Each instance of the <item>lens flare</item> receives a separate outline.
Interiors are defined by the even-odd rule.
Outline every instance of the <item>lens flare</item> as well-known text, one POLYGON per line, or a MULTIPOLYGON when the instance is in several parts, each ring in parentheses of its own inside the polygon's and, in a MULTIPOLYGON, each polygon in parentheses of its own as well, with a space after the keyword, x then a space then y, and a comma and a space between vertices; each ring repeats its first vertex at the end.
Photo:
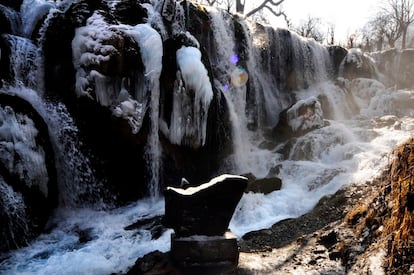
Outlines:
POLYGON ((238 63, 239 59, 238 55, 236 54, 232 54, 234 55, 230 56, 229 61, 231 64, 236 65, 238 63))
POLYGON ((234 69, 231 75, 231 84, 235 87, 241 87, 245 85, 247 83, 248 79, 248 75, 245 69, 240 67, 236 67, 238 68, 234 69))

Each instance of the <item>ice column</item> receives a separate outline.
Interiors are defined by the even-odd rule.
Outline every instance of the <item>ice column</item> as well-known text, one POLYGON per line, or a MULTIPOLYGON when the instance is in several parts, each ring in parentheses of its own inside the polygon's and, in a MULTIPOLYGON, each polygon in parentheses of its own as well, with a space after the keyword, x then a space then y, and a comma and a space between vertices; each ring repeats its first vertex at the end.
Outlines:
POLYGON ((141 57, 145 67, 145 87, 151 94, 151 99, 150 103, 151 115, 150 113, 151 125, 150 134, 148 140, 147 154, 151 171, 150 194, 153 197, 157 197, 159 188, 159 175, 161 167, 161 148, 159 140, 159 103, 160 93, 159 80, 162 68, 163 45, 160 34, 148 24, 138 24, 132 29, 126 32, 136 40, 140 48, 141 57))
POLYGON ((170 128, 170 141, 175 144, 192 146, 193 148, 197 148, 205 144, 208 112, 209 107, 213 96, 213 92, 209 77, 206 69, 201 61, 201 52, 196 47, 187 47, 183 46, 176 52, 176 56, 179 69, 177 73, 177 81, 175 89, 174 87, 173 106, 170 128))

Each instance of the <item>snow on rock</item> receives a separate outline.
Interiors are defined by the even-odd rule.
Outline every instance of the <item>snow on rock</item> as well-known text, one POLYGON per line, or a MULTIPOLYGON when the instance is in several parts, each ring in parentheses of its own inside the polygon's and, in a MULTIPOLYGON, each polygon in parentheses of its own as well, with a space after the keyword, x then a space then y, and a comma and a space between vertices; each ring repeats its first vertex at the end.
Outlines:
POLYGON ((162 40, 160 34, 148 24, 139 24, 126 31, 126 33, 135 39, 140 47, 140 51, 141 55, 145 68, 145 76, 155 76, 152 78, 159 78, 160 72, 161 74, 162 64, 163 49, 162 40))
POLYGON ((29 188, 34 185, 38 186, 39 190, 43 193, 45 197, 48 197, 48 183, 49 179, 47 169, 46 167, 45 154, 42 148, 37 146, 36 139, 38 131, 35 127, 34 122, 28 116, 17 113, 15 113, 11 107, 8 106, 4 107, 0 107, 0 162, 11 172, 18 175, 26 183, 29 188))
POLYGON ((288 123, 292 130, 296 132, 297 131, 305 131, 310 129, 323 127, 324 123, 323 117, 323 113, 320 102, 318 101, 316 97, 311 97, 307 99, 299 101, 290 108, 287 112, 288 119, 288 123))
POLYGON ((348 79, 352 79, 360 77, 370 78, 374 79, 378 78, 378 72, 373 58, 363 53, 360 49, 354 48, 350 49, 340 65, 339 72, 340 75, 348 79))
POLYGON ((78 96, 86 96, 97 101, 101 105, 110 108, 115 116, 124 118, 128 121, 133 133, 137 133, 141 128, 143 118, 147 110, 149 97, 155 93, 159 94, 159 77, 161 73, 163 48, 161 38, 157 31, 147 24, 139 24, 135 26, 123 25, 111 25, 105 22, 103 16, 96 12, 87 20, 87 25, 77 29, 75 37, 72 42, 73 60, 76 71, 76 91, 78 96), (114 75, 122 74, 123 68, 123 62, 126 57, 122 53, 125 42, 129 37, 137 43, 145 71, 141 77, 139 73, 130 79, 131 86, 125 77, 120 82, 114 75))
MULTIPOLYGON (((87 96, 93 98, 93 88, 92 84, 99 78, 104 78, 104 76, 94 70, 89 69, 90 67, 99 66, 100 64, 109 60, 111 56, 117 54, 117 50, 113 45, 105 44, 105 42, 115 38, 116 34, 109 29, 109 25, 105 22, 103 17, 99 14, 95 12, 87 21, 86 26, 77 29, 72 43, 73 59, 74 66, 77 71, 76 76, 76 91, 78 96, 87 96)), ((102 94, 100 97, 100 103, 105 106, 109 103, 110 99, 108 94, 105 98, 102 94)), ((95 92, 101 92, 96 90, 95 92)))

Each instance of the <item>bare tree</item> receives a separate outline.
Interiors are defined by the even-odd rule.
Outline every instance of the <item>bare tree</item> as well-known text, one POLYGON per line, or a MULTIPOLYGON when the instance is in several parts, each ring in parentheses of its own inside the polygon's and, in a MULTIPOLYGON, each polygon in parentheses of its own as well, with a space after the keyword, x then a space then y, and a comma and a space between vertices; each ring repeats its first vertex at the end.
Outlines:
POLYGON ((388 7, 385 7, 386 11, 392 19, 397 24, 398 28, 398 32, 400 32, 402 37, 402 43, 401 47, 405 49, 406 45, 407 33, 409 25, 414 22, 414 0, 388 0, 388 7))
POLYGON ((220 7, 228 11, 229 12, 231 11, 234 5, 233 0, 203 0, 199 1, 201 4, 205 4, 211 6, 215 6, 220 7))
POLYGON ((396 42, 402 35, 402 30, 399 23, 392 14, 383 9, 381 9, 374 17, 370 19, 364 28, 364 37, 369 37, 377 46, 377 50, 382 50, 385 42, 387 42, 389 48, 394 48, 396 42))
POLYGON ((246 0, 204 0, 199 2, 212 6, 215 6, 224 8, 229 11, 235 6, 235 12, 242 14, 246 17, 251 17, 256 14, 265 10, 269 11, 271 13, 275 16, 279 17, 280 16, 284 17, 289 26, 289 21, 285 13, 282 8, 282 3, 286 0, 263 0, 257 5, 249 11, 246 11, 246 0))
POLYGON ((324 38, 325 38, 323 33, 321 30, 322 26, 322 22, 320 18, 308 16, 308 18, 300 23, 297 27, 293 27, 293 30, 303 37, 312 38, 321 43, 323 42, 324 38))
POLYGON ((326 37, 328 46, 329 45, 334 45, 335 43, 335 24, 333 23, 328 23, 327 26, 328 27, 327 31, 327 35, 326 37))

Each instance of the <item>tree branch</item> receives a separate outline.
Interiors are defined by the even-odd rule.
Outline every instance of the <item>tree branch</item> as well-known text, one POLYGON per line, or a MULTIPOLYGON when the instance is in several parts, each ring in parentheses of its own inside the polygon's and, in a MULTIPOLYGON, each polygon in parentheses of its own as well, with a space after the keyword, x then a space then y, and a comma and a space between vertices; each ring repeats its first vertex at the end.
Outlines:
MULTIPOLYGON (((254 14, 260 10, 264 9, 265 8, 269 9, 273 14, 277 13, 270 7, 266 5, 270 4, 272 6, 276 7, 283 3, 284 1, 285 0, 281 0, 274 2, 276 1, 270 0, 264 0, 259 6, 247 13, 246 14, 245 16, 246 18, 249 17, 254 14)), ((279 16, 282 15, 281 13, 279 16)))

